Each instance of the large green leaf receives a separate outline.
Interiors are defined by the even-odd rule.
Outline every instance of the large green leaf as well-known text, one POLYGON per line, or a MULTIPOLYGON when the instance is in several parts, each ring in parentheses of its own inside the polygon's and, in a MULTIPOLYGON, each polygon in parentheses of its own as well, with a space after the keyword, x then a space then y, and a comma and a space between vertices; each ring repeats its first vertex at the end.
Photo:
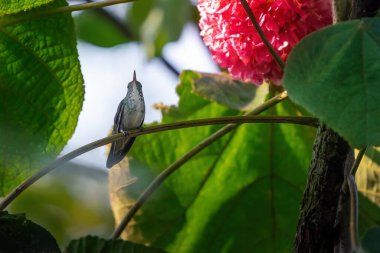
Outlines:
MULTIPOLYGON (((127 230, 129 240, 145 243, 174 252, 287 252, 291 250, 298 217, 299 203, 301 199, 311 153, 314 130, 303 126, 264 124, 246 124, 217 141, 188 162, 178 171, 173 174, 145 205, 127 230)), ((126 207, 113 206, 117 217, 124 215, 127 208, 154 176, 180 157, 205 138, 217 130, 221 126, 210 126, 167 132, 139 137, 131 151, 129 163, 131 169, 126 175, 130 178, 137 177, 137 181, 123 190, 126 184, 112 187, 117 196, 110 199, 124 199, 126 207)), ((236 115, 240 113, 198 95, 193 82, 199 78, 198 73, 186 72, 181 75, 181 83, 177 90, 180 97, 179 106, 171 108, 163 114, 163 123, 227 115, 236 115)), ((292 115, 299 114, 298 108, 289 102, 284 102, 267 113, 274 115, 292 115)), ((218 86, 214 86, 215 94, 219 94, 218 86)))
POLYGON ((0 211, 0 252, 40 252, 59 253, 61 252, 55 240, 49 232, 42 227, 26 219, 24 214, 11 215, 4 211, 0 211))
POLYGON ((48 3, 54 1, 52 0, 2 0, 0 3, 0 16, 6 14, 10 14, 28 10, 48 3))
POLYGON ((338 132, 354 146, 359 147, 366 145, 380 145, 380 48, 380 18, 368 18, 367 19, 357 20, 341 23, 318 31, 304 38, 292 51, 288 60, 284 78, 284 85, 288 92, 291 99, 304 107, 309 111, 317 116, 329 126, 338 132))
POLYGON ((71 241, 67 248, 65 252, 68 253, 165 253, 162 250, 156 249, 142 245, 136 244, 128 241, 118 240, 107 240, 102 238, 91 236, 86 237, 71 241))
POLYGON ((138 37, 143 43, 150 58, 161 54, 161 50, 166 43, 177 40, 179 37, 186 22, 191 19, 192 9, 194 8, 188 0, 183 1, 171 0, 146 0, 142 1, 138 1, 133 3, 131 8, 127 11, 127 21, 130 26, 135 37, 138 37))
MULTIPOLYGON (((82 105, 84 94, 82 77, 79 64, 73 22, 70 14, 61 14, 57 16, 51 16, 0 28, 0 195, 4 194, 28 176, 45 161, 60 152, 74 132, 82 105)), ((60 0, 40 8, 52 8, 68 4, 64 1, 60 0)), ((39 9, 34 9, 24 13, 27 15, 39 9)))

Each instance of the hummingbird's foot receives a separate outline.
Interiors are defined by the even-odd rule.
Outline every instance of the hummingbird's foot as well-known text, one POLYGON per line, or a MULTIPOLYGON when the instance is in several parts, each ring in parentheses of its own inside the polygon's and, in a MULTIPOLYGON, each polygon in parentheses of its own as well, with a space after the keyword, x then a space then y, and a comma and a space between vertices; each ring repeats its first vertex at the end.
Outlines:
POLYGON ((123 133, 123 134, 126 138, 128 135, 128 131, 121 130, 120 132, 123 133))

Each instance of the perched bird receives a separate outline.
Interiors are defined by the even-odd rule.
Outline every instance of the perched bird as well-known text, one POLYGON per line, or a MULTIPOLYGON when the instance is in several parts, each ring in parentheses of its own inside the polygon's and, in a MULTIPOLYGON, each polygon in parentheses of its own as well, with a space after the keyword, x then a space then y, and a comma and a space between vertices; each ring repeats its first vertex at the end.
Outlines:
MULTIPOLYGON (((145 116, 145 106, 141 83, 137 81, 136 77, 136 73, 134 70, 133 79, 128 85, 128 90, 126 96, 120 103, 117 110, 114 120, 114 124, 112 133, 115 134, 122 132, 139 128, 143 123, 145 116)), ((132 137, 116 141, 112 143, 110 151, 107 160, 106 164, 107 168, 111 168, 114 165, 118 163, 123 159, 130 149, 135 140, 136 137, 132 137)))

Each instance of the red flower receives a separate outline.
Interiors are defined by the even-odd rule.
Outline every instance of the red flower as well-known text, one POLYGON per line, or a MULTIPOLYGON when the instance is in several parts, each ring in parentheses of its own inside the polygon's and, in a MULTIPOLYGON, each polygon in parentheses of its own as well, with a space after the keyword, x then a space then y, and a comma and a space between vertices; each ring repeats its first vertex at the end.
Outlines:
MULTIPOLYGON (((200 21, 201 34, 205 43, 209 48, 213 56, 213 58, 220 66, 229 70, 233 77, 260 84, 265 80, 270 80, 279 85, 283 73, 261 40, 243 8, 239 0, 199 0, 198 7, 201 16, 200 21)), ((308 34, 320 28, 332 23, 332 17, 331 0, 247 0, 248 3, 259 23, 269 41, 285 62, 291 50, 299 40, 308 34)))

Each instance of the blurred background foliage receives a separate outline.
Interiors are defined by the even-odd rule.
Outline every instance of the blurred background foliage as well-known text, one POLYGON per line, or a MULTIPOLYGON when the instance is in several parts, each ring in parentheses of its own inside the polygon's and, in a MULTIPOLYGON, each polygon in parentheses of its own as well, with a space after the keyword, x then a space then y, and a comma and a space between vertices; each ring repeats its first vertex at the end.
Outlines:
POLYGON ((48 175, 37 182, 20 196, 10 207, 9 211, 12 213, 26 213, 28 219, 46 228, 56 239, 61 246, 66 245, 71 239, 80 237, 86 235, 96 235, 107 237, 112 233, 114 223, 109 201, 107 181, 107 172, 98 168, 88 167, 75 163, 69 163, 52 172, 48 175))

